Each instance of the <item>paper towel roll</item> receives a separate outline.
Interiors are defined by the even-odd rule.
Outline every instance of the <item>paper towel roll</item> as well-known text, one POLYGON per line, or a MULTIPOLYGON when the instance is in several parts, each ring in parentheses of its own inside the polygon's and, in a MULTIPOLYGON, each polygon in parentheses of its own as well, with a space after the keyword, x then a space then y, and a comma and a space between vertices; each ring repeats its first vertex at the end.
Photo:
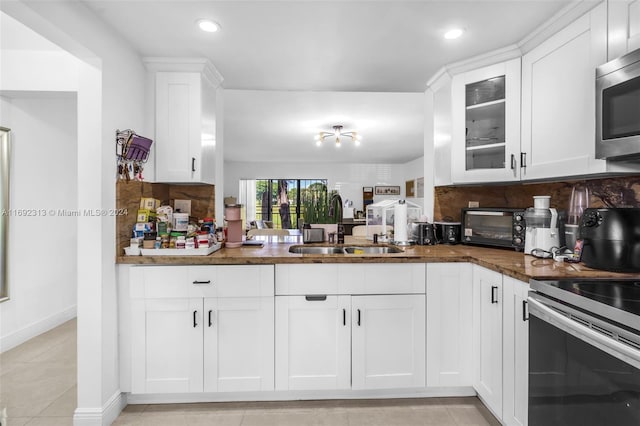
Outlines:
POLYGON ((400 242, 404 242, 408 241, 407 228, 407 204, 403 202, 394 206, 394 241, 400 242))

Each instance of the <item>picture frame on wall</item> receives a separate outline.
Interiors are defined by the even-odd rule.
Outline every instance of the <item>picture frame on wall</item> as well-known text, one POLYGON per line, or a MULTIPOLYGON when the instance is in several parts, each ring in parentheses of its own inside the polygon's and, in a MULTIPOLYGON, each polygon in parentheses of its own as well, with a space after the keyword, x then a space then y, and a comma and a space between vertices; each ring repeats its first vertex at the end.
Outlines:
POLYGON ((378 195, 400 195, 400 186, 375 186, 375 194, 378 195))
POLYGON ((414 180, 410 180, 405 182, 405 195, 407 198, 411 198, 416 196, 415 191, 415 182, 414 180))

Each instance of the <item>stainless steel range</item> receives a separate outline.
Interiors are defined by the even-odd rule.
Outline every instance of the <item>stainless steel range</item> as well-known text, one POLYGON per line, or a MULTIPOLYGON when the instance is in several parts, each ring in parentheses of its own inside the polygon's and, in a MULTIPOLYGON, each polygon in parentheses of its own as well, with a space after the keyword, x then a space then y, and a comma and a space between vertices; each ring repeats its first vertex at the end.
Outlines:
POLYGON ((527 301, 529 312, 529 426, 616 425, 640 425, 640 279, 634 280, 586 280, 530 281, 531 290, 527 301))

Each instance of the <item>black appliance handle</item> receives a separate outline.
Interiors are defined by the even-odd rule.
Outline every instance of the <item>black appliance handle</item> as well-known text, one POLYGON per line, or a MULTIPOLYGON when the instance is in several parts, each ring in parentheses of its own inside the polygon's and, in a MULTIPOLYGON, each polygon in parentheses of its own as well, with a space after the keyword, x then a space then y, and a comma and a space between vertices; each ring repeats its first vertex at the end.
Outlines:
POLYGON ((498 303, 497 294, 498 287, 496 286, 491 286, 491 303, 498 303))

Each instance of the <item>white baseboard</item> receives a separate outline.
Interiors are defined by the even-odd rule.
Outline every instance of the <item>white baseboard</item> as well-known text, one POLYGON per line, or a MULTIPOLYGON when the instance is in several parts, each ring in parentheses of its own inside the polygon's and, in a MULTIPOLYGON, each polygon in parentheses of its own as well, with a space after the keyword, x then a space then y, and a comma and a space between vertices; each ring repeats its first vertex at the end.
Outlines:
POLYGON ((465 397, 477 395, 474 389, 470 387, 449 387, 381 390, 341 390, 319 391, 280 391, 212 393, 155 394, 126 394, 127 404, 159 404, 182 403, 221 402, 266 401, 272 401, 334 399, 370 399, 393 398, 416 398, 439 397, 465 397))
POLYGON ((7 351, 37 336, 54 328, 67 321, 76 317, 77 315, 77 306, 75 305, 60 312, 54 314, 30 324, 5 336, 0 337, 0 353, 7 351))
POLYGON ((102 407, 96 408, 76 408, 74 415, 73 422, 74 426, 108 426, 113 423, 127 404, 126 399, 120 391, 116 391, 102 407))

